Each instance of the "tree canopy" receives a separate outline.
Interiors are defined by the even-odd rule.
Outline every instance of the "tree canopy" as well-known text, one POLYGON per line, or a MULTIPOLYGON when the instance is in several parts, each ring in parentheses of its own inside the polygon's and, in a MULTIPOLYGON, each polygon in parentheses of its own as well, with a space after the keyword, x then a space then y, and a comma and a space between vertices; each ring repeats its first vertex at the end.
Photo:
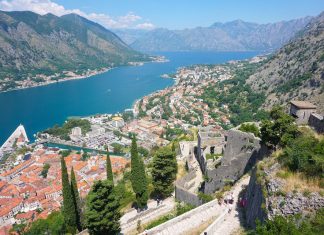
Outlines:
POLYGON ((90 234, 101 235, 111 234, 111 235, 120 233, 120 223, 119 221, 121 216, 119 210, 120 205, 119 202, 119 197, 115 196, 114 188, 111 181, 107 180, 103 181, 99 180, 100 181, 95 182, 91 190, 88 195, 86 205, 85 217, 86 221, 86 225, 90 233, 90 234))
POLYGON ((113 185, 113 174, 112 170, 111 161, 109 154, 109 151, 107 151, 106 167, 107 180, 110 180, 112 183, 113 185))
POLYGON ((81 220, 82 216, 81 203, 79 194, 77 186, 77 183, 73 167, 72 166, 71 173, 71 191, 74 205, 75 209, 76 219, 76 224, 79 231, 82 231, 82 224, 81 220))
POLYGON ((62 209, 64 217, 64 221, 68 231, 73 234, 75 233, 77 226, 76 217, 76 213, 71 187, 69 181, 67 169, 65 161, 63 157, 61 157, 61 161, 62 181, 62 185, 63 203, 63 207, 62 209))
POLYGON ((173 184, 174 180, 176 179, 177 167, 177 163, 176 159, 175 152, 173 151, 168 147, 161 147, 155 154, 153 161, 152 175, 154 191, 155 196, 159 197, 160 198, 165 198, 169 196, 170 196, 174 189, 173 184))
POLYGON ((136 139, 135 135, 132 140, 131 151, 131 181, 133 190, 136 195, 136 201, 138 208, 142 209, 146 207, 148 198, 148 184, 144 166, 143 160, 139 157, 136 140, 136 139))
POLYGON ((34 235, 47 234, 58 235, 65 234, 66 230, 66 229, 64 221, 64 217, 61 212, 53 212, 45 219, 39 219, 32 223, 28 231, 24 232, 25 235, 34 235))
POLYGON ((262 141, 268 145, 268 146, 276 148, 278 146, 285 146, 290 141, 298 135, 298 130, 293 118, 284 112, 283 108, 279 106, 274 106, 270 112, 270 120, 263 120, 261 124, 260 133, 261 131, 261 137, 262 141))

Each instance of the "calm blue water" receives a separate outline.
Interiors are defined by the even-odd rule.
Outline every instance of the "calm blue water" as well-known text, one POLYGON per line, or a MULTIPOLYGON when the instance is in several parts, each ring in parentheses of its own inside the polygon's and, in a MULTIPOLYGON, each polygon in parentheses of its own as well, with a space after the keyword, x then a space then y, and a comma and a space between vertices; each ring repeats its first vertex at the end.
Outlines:
POLYGON ((4 142, 20 123, 25 126, 28 135, 32 140, 32 135, 37 132, 57 124, 61 124, 70 116, 83 116, 101 113, 111 113, 120 112, 127 108, 131 108, 135 100, 154 91, 162 89, 173 84, 173 80, 160 78, 161 74, 175 72, 178 67, 196 64, 207 64, 222 63, 231 60, 243 59, 255 56, 258 52, 171 52, 167 53, 158 53, 167 57, 171 61, 167 63, 149 63, 139 67, 120 67, 99 75, 94 76, 88 79, 84 79, 53 84, 46 86, 8 92, 6 93, 0 93, 0 145, 4 142))

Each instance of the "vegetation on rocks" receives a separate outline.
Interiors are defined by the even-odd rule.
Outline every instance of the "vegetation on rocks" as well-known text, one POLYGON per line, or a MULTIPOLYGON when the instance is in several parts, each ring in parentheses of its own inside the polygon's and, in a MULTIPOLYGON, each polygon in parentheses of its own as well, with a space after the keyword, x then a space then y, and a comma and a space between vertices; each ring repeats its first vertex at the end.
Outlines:
POLYGON ((90 21, 76 14, 70 14, 59 17, 52 14, 40 15, 30 11, 17 11, 9 12, 1 11, 0 46, 0 78, 9 78, 7 79, 0 79, 0 91, 15 88, 25 80, 28 79, 37 83, 44 81, 45 76, 53 76, 49 80, 57 80, 68 77, 67 71, 71 71, 76 74, 80 75, 91 70, 107 68, 120 65, 124 65, 131 61, 139 61, 148 60, 147 56, 135 51, 118 38, 115 34, 100 25, 90 21), (13 34, 9 32, 17 32, 13 34))
POLYGON ((275 106, 270 112, 270 120, 263 120, 260 128, 261 136, 262 141, 270 147, 275 148, 278 146, 284 146, 298 135, 298 130, 293 118, 284 112, 283 108, 279 106, 275 106))
POLYGON ((303 218, 300 216, 293 216, 286 218, 282 216, 277 216, 272 220, 267 220, 264 224, 258 223, 256 230, 248 233, 250 235, 279 235, 277 234, 284 235, 314 235, 323 234, 324 228, 324 208, 318 210, 314 216, 303 218))
POLYGON ((279 157, 280 161, 292 171, 295 172, 300 172, 304 173, 307 177, 315 177, 324 178, 324 138, 320 139, 320 140, 313 135, 308 133, 304 133, 289 142, 285 148, 284 148, 282 153, 279 157))
POLYGON ((255 135, 253 136, 259 137, 260 135, 260 131, 258 127, 253 123, 244 123, 240 125, 239 130, 245 132, 251 133, 255 135))
POLYGON ((324 97, 323 87, 324 81, 322 77, 324 66, 324 62, 322 58, 324 45, 324 31, 322 30, 324 25, 324 14, 323 11, 320 15, 311 20, 309 24, 295 37, 272 56, 270 60, 258 69, 257 72, 250 76, 247 82, 251 86, 254 91, 260 91, 264 93, 266 97, 265 101, 262 107, 269 109, 276 104, 282 105, 286 104, 292 100, 307 100, 317 105, 319 112, 324 112, 324 105, 323 101, 324 97))
POLYGON ((251 89, 250 85, 246 84, 246 81, 249 76, 253 74, 262 63, 250 64, 246 63, 243 67, 236 70, 233 79, 223 81, 207 87, 204 92, 199 98, 203 99, 207 103, 210 108, 219 108, 223 104, 227 104, 231 115, 230 119, 232 124, 235 126, 241 123, 251 121, 258 121, 268 116, 265 111, 259 109, 264 102, 265 98, 264 93, 260 92, 256 92, 251 89))

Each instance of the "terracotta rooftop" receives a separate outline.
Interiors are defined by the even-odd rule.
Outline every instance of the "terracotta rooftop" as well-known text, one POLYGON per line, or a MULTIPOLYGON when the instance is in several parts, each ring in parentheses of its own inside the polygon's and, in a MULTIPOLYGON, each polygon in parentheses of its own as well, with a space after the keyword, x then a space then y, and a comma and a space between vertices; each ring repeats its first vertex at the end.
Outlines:
POLYGON ((299 108, 306 109, 316 109, 316 106, 313 104, 309 102, 305 101, 291 101, 290 103, 299 108))

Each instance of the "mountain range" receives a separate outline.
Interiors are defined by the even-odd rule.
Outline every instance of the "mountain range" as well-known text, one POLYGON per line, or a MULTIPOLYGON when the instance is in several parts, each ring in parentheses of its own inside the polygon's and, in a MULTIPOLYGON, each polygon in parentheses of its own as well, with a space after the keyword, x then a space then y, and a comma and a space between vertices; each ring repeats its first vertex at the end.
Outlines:
POLYGON ((70 14, 59 17, 52 14, 40 15, 29 11, 13 12, 8 12, 0 11, 0 82, 5 80, 8 83, 18 80, 22 80, 37 74, 41 74, 48 75, 65 71, 71 71, 81 73, 88 70, 104 68, 125 64, 130 61, 136 61, 147 60, 146 56, 132 49, 120 39, 117 35, 100 25, 75 14, 70 14))
POLYGON ((306 100, 316 104, 319 112, 324 113, 324 11, 320 15, 314 18, 288 43, 281 48, 275 53, 271 57, 264 65, 260 67, 256 73, 249 77, 247 81, 255 91, 264 92, 267 98, 263 108, 269 108, 275 104, 286 104, 293 100, 306 100))
POLYGON ((115 30, 114 32, 133 48, 138 51, 149 52, 153 51, 157 52, 162 51, 249 51, 253 50, 266 51, 271 51, 277 49, 290 40, 297 32, 305 27, 313 17, 307 17, 303 18, 266 24, 261 24, 246 22, 241 20, 237 20, 225 23, 215 23, 209 27, 198 27, 190 29, 176 30, 171 30, 163 28, 158 28, 150 31, 138 30, 115 30))

